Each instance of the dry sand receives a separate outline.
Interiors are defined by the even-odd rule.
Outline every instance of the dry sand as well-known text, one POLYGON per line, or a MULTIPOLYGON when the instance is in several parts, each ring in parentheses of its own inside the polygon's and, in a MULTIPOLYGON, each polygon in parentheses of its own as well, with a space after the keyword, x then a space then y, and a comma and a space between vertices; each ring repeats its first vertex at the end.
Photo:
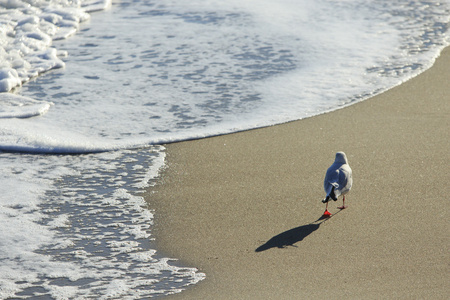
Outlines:
POLYGON ((413 79, 380 95, 338 111, 290 123, 223 136, 167 145, 168 169, 163 173, 157 193, 148 193, 146 197, 151 207, 156 209, 155 231, 157 247, 166 255, 179 258, 185 266, 193 266, 206 273, 205 280, 181 293, 167 298, 182 299, 448 299, 450 267, 449 203, 450 119, 450 51, 447 47, 432 68, 413 79), (343 201, 330 202, 330 211, 335 214, 327 221, 319 220, 324 210, 323 178, 326 170, 333 161, 335 152, 342 150, 346 153, 353 171, 354 184, 345 201, 350 206, 341 212, 337 208, 343 201))

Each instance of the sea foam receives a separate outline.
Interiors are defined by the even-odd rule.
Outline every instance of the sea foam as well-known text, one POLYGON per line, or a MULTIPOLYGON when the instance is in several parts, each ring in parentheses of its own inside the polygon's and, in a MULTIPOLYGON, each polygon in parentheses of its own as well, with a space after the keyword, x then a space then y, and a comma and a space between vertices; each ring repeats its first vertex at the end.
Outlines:
POLYGON ((14 129, 9 126, 4 137, 0 136, 0 149, 15 151, 73 153, 105 151, 157 144, 229 133, 296 120, 331 111, 362 100, 393 87, 429 68, 442 49, 448 44, 449 3, 424 3, 420 1, 395 1, 383 6, 383 1, 316 1, 312 3, 285 1, 250 1, 201 1, 160 3, 152 1, 132 4, 125 2, 117 3, 120 11, 106 12, 90 22, 96 28, 80 32, 74 42, 64 42, 64 50, 55 51, 72 53, 63 60, 71 65, 62 72, 54 71, 46 77, 30 84, 22 91, 22 95, 41 101, 54 103, 44 117, 17 121, 14 129), (48 80, 55 86, 43 91, 42 81, 48 80))
POLYGON ((88 12, 109 8, 112 0, 90 1, 38 1, 0 0, 0 92, 7 92, 37 76, 52 69, 64 67, 64 62, 59 58, 66 55, 65 51, 60 52, 52 46, 54 40, 64 39, 74 34, 79 29, 79 24, 91 18, 88 12))

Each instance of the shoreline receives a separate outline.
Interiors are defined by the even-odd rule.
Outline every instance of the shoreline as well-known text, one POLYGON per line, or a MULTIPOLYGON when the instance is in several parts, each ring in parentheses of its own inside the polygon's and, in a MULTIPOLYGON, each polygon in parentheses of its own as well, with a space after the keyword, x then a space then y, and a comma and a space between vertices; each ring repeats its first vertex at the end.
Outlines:
POLYGON ((446 206, 450 141, 450 89, 447 82, 450 77, 450 47, 446 47, 431 68, 406 82, 372 98, 329 113, 279 125, 208 138, 164 145, 167 149, 168 168, 163 171, 155 193, 147 193, 145 197, 151 208, 156 210, 154 232, 156 246, 159 252, 179 259, 181 264, 196 267, 207 275, 205 280, 170 298, 191 299, 291 299, 306 298, 386 299, 395 298, 446 299, 447 293, 450 255, 448 251, 450 243, 447 231, 449 210, 446 206), (337 151, 345 151, 353 170, 354 186, 346 198, 347 209, 340 212, 337 208, 343 201, 330 202, 329 209, 334 215, 326 221, 319 220, 324 210, 323 178, 337 151))

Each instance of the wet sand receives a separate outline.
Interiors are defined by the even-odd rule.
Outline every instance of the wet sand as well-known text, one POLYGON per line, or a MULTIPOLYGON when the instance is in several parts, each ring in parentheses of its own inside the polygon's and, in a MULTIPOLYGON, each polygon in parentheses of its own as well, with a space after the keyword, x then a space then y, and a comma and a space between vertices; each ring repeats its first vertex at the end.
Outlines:
POLYGON ((170 257, 176 257, 187 266, 194 266, 207 275, 204 281, 168 299, 427 299, 448 299, 450 266, 449 203, 448 199, 450 148, 450 49, 446 48, 431 69, 397 87, 363 102, 326 114, 290 123, 223 136, 166 145, 168 167, 163 173, 156 192, 145 195, 151 207, 156 209, 154 234, 159 251, 170 257), (346 198, 347 209, 339 211, 342 200, 330 203, 329 209, 334 215, 326 220, 319 220, 326 206, 321 201, 324 197, 323 178, 337 151, 345 151, 353 170, 354 186, 346 198))

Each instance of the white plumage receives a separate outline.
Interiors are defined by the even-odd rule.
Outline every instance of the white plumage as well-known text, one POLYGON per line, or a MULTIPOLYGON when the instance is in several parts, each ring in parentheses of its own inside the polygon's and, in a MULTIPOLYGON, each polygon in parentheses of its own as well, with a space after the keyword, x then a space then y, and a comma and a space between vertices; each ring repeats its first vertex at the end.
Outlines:
POLYGON ((349 165, 347 158, 344 152, 337 152, 334 163, 329 167, 326 173, 324 181, 324 189, 326 194, 326 198, 321 202, 326 203, 328 208, 328 201, 332 198, 335 202, 339 196, 343 195, 343 206, 338 208, 345 209, 345 195, 350 191, 353 182, 352 177, 352 170, 349 165))

